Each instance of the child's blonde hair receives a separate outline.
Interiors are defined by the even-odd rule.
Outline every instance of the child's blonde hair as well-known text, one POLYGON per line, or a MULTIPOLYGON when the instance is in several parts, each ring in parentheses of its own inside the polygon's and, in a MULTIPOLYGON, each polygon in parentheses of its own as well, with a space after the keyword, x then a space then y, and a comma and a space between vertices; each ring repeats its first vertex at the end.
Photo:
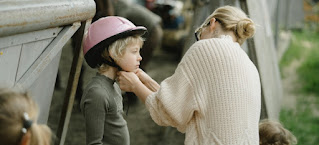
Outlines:
POLYGON ((0 138, 1 144, 8 145, 17 145, 21 143, 22 137, 26 134, 22 130, 24 127, 25 120, 24 116, 25 112, 29 117, 32 122, 33 122, 30 127, 26 130, 30 132, 31 136, 30 145, 49 145, 51 142, 51 131, 48 126, 44 125, 39 125, 36 123, 38 114, 37 104, 32 100, 27 93, 20 93, 7 89, 0 88, 0 138))
MULTIPOLYGON (((131 36, 121 39, 119 39, 114 42, 110 45, 109 46, 107 50, 107 48, 103 51, 102 56, 104 58, 109 60, 110 59, 109 57, 111 53, 115 62, 116 61, 119 60, 123 56, 128 45, 137 43, 138 44, 142 47, 144 42, 144 39, 139 35, 133 35, 135 36, 131 36)), ((107 71, 110 66, 106 64, 102 64, 98 69, 99 73, 102 73, 107 71)))
POLYGON ((231 6, 224 6, 216 9, 205 21, 202 25, 201 27, 203 27, 208 24, 211 19, 214 18, 220 22, 224 31, 233 31, 237 38, 237 42, 241 45, 246 39, 251 37, 254 35, 255 31, 255 25, 253 21, 249 18, 247 16, 241 9, 231 6))
POLYGON ((295 136, 288 130, 283 127, 279 122, 273 121, 266 119, 259 123, 259 129, 260 145, 293 145, 297 144, 297 140, 295 136))

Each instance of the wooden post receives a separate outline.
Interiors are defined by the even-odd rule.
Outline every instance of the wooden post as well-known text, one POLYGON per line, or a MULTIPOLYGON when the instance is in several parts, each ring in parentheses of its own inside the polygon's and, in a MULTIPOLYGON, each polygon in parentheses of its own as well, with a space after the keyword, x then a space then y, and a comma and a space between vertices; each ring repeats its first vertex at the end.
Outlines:
POLYGON ((78 41, 75 46, 75 50, 73 59, 71 69, 69 76, 68 84, 66 89, 66 93, 63 106, 59 124, 58 126, 57 135, 57 139, 55 145, 64 145, 65 140, 67 133, 69 122, 71 117, 74 100, 77 88, 78 80, 80 75, 83 59, 82 43, 84 38, 84 34, 87 30, 91 22, 91 19, 81 23, 81 27, 78 30, 74 36, 81 39, 77 39, 78 41))

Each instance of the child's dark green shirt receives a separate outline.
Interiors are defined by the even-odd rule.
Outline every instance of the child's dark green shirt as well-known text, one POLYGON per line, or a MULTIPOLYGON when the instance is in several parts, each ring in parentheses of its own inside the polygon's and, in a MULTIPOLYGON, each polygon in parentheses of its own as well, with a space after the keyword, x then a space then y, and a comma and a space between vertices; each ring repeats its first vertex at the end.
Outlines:
POLYGON ((119 87, 115 82, 115 81, 103 75, 97 74, 88 84, 83 92, 83 96, 81 102, 81 110, 84 115, 86 123, 86 145, 129 145, 130 143, 129 138, 129 134, 127 124, 122 115, 123 109, 121 91, 119 87))

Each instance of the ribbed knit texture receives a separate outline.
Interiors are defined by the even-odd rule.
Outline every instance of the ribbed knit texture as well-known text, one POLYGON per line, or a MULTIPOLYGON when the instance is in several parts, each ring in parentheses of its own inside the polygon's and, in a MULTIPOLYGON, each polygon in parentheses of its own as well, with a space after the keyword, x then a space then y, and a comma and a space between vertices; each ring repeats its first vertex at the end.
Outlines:
POLYGON ((241 48, 239 44, 233 42, 230 36, 223 36, 220 38, 214 38, 199 41, 192 45, 179 64, 174 74, 170 77, 164 80, 160 85, 161 87, 159 91, 147 97, 146 104, 153 120, 159 125, 176 127, 181 133, 186 133, 185 144, 188 145, 258 145, 259 141, 258 124, 260 116, 261 104, 261 90, 259 74, 256 68, 247 55, 241 48))

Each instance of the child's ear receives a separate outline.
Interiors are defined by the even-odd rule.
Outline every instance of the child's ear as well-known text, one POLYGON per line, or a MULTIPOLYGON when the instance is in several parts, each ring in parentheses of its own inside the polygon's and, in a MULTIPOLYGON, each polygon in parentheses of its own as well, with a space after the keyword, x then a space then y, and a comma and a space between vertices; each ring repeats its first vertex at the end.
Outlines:
POLYGON ((27 132, 27 133, 23 135, 20 145, 30 145, 31 135, 30 131, 27 132))
POLYGON ((114 58, 114 56, 109 52, 108 56, 112 58, 114 58))
POLYGON ((105 57, 108 61, 111 61, 110 56, 113 60, 114 56, 115 55, 111 55, 113 54, 109 51, 111 50, 109 50, 107 55, 103 57, 105 57))

